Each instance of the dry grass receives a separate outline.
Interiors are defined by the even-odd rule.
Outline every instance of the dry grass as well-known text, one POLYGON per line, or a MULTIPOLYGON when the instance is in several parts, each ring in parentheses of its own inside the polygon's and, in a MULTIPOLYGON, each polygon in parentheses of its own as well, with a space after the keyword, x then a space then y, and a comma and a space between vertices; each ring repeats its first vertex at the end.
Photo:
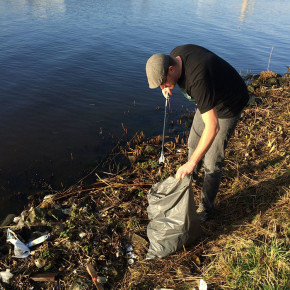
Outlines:
POLYGON ((277 74, 273 72, 269 71, 263 71, 260 73, 259 80, 266 80, 270 78, 274 78, 277 77, 277 74))
MULTIPOLYGON (((107 161, 111 170, 105 178, 98 175, 96 183, 88 185, 81 183, 57 194, 54 198, 54 205, 72 208, 72 212, 62 229, 54 229, 51 240, 38 248, 34 256, 21 261, 7 257, 0 262, 3 267, 10 267, 15 276, 13 287, 17 289, 27 289, 33 285, 29 279, 29 273, 35 272, 34 259, 39 256, 48 260, 47 271, 60 271, 60 285, 67 290, 76 278, 91 280, 85 267, 88 260, 93 263, 98 273, 109 278, 106 285, 107 289, 152 289, 156 288, 191 289, 198 286, 199 279, 204 278, 209 287, 215 289, 289 289, 289 146, 289 86, 270 88, 255 86, 254 92, 255 102, 245 109, 241 121, 228 145, 224 175, 217 200, 217 211, 215 220, 207 222, 202 226, 205 236, 199 243, 163 259, 145 261, 146 249, 139 250, 137 260, 131 267, 125 257, 116 258, 116 254, 133 232, 146 239, 146 227, 148 223, 146 208, 147 204, 146 192, 155 183, 176 172, 176 168, 187 160, 187 132, 175 137, 173 141, 165 143, 165 154, 166 162, 163 167, 158 164, 161 142, 160 136, 147 140, 142 133, 136 135, 122 147, 116 147, 117 154, 112 154, 107 161), (130 168, 122 168, 117 160, 117 156, 124 156, 132 162, 130 168), (79 237, 80 232, 86 232, 87 236, 84 240, 79 237)), ((194 189, 196 205, 199 203, 200 186, 195 184, 194 189)), ((56 285, 47 283, 44 288, 51 289, 56 285)), ((86 289, 92 289, 93 283, 86 289)), ((202 171, 199 177, 202 182, 202 171)), ((38 204, 35 199, 34 206, 38 204)))
MULTIPOLYGON (((217 202, 217 216, 215 221, 208 222, 202 227, 207 236, 199 245, 164 259, 151 262, 141 262, 129 270, 120 285, 122 289, 152 289, 159 286, 176 289, 191 289, 198 286, 199 277, 203 277, 211 288, 218 289, 257 289, 261 288, 278 289, 289 289, 289 158, 289 92, 289 88, 270 88, 263 91, 257 90, 255 95, 259 104, 255 103, 246 109, 234 135, 228 146, 224 176, 217 202), (188 271, 181 272, 180 267, 184 267, 188 271), (201 262, 200 266, 196 261, 196 256, 201 262)), ((200 188, 194 188, 197 203, 200 188)), ((184 161, 180 156, 178 162, 184 161)))

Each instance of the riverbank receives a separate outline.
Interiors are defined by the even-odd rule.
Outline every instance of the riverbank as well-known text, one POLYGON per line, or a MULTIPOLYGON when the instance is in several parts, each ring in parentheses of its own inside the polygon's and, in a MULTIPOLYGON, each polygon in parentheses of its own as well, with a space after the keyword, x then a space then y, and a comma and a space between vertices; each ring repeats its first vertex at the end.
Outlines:
MULTIPOLYGON (((146 193, 153 184, 176 172, 176 168, 187 159, 187 133, 175 137, 176 140, 165 143, 165 166, 158 165, 161 143, 161 136, 147 140, 142 133, 138 133, 124 147, 116 147, 115 152, 107 161, 112 169, 105 178, 96 175, 96 183, 87 186, 82 182, 62 192, 41 193, 30 198, 30 203, 18 222, 19 226, 14 223, 1 228, 0 270, 5 271, 8 267, 14 275, 11 281, 11 289, 26 289, 34 285, 34 289, 52 289, 59 284, 62 289, 92 289, 94 285, 86 267, 88 263, 92 264, 99 276, 97 280, 107 289, 152 289, 156 288, 191 289, 198 286, 199 281, 202 277, 211 289, 255 289, 262 286, 273 288, 289 288, 289 256, 289 117, 290 73, 281 76, 268 72, 264 72, 257 76, 248 76, 248 89, 253 98, 252 103, 245 109, 234 135, 228 145, 224 175, 217 201, 217 211, 215 220, 202 224, 204 238, 198 243, 166 258, 149 261, 144 260, 148 246, 146 231, 148 222, 146 193), (35 247, 27 258, 21 259, 13 258, 13 246, 6 243, 6 231, 8 227, 13 230, 27 242, 33 235, 50 233, 49 239, 35 247), (56 273, 52 282, 36 282, 31 279, 36 273, 56 273), (123 156, 131 162, 131 166, 121 167, 117 157, 123 156)), ((200 181, 193 187, 196 205, 199 203, 200 181)), ((188 115, 176 122, 188 121, 188 115)), ((199 177, 202 182, 202 171, 199 177)))

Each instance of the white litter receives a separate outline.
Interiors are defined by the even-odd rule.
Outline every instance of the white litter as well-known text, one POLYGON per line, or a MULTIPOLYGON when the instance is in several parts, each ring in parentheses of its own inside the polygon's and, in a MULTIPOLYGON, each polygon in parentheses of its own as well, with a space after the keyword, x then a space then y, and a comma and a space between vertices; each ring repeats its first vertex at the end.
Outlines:
POLYGON ((207 283, 202 279, 201 278, 199 286, 199 290, 207 290, 207 283))
POLYGON ((19 240, 19 239, 17 236, 12 230, 8 229, 7 232, 7 242, 9 242, 14 245, 14 256, 12 257, 20 258, 24 258, 28 257, 31 253, 29 247, 32 247, 39 244, 43 242, 49 238, 49 234, 46 234, 42 236, 37 238, 26 244, 25 244, 19 240))
POLYGON ((134 264, 134 259, 129 259, 128 262, 129 266, 130 265, 134 264))
POLYGON ((80 239, 81 238, 84 238, 87 234, 83 232, 79 234, 80 239))
POLYGON ((54 196, 54 194, 48 194, 50 195, 46 195, 43 199, 43 201, 49 201, 47 200, 52 201, 52 199, 54 196))
POLYGON ((18 216, 19 217, 14 217, 13 222, 17 224, 20 220, 22 218, 18 216))
POLYGON ((26 244, 29 248, 34 246, 43 242, 49 238, 49 234, 46 234, 33 240, 27 244, 26 244))
POLYGON ((30 250, 24 243, 19 240, 17 236, 12 230, 8 229, 7 232, 7 242, 9 242, 13 244, 14 246, 14 256, 12 257, 21 258, 25 258, 29 256, 30 254, 30 250))
POLYGON ((6 271, 0 272, 0 276, 3 282, 9 284, 9 280, 13 277, 13 275, 10 271, 10 269, 6 269, 6 271))
POLYGON ((126 249, 126 252, 132 252, 133 250, 133 246, 132 245, 128 245, 126 249))

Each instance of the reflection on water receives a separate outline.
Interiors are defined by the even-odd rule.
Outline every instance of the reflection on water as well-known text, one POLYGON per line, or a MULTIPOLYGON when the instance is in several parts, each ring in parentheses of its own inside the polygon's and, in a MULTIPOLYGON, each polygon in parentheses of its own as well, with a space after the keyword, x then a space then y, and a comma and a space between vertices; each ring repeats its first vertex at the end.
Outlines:
POLYGON ((15 10, 21 11, 24 13, 29 9, 31 14, 35 17, 40 18, 47 18, 52 15, 62 14, 66 12, 66 9, 65 0, 13 0, 15 1, 10 1, 9 5, 13 6, 15 10))
POLYGON ((240 19, 239 17, 240 22, 244 22, 246 17, 251 14, 253 14, 254 10, 255 0, 243 0, 243 1, 240 14, 240 19))
POLYGON ((29 2, 32 7, 33 5, 33 15, 37 17, 44 18, 46 18, 50 16, 48 15, 55 14, 61 14, 66 12, 65 0, 30 0, 29 2))

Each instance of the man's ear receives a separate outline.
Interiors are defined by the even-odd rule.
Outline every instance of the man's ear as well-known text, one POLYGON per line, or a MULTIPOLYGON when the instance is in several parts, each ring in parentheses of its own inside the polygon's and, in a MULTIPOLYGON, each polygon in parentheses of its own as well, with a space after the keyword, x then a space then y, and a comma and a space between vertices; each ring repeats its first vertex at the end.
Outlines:
POLYGON ((175 68, 173 67, 175 66, 169 66, 168 71, 169 71, 173 72, 175 68))

